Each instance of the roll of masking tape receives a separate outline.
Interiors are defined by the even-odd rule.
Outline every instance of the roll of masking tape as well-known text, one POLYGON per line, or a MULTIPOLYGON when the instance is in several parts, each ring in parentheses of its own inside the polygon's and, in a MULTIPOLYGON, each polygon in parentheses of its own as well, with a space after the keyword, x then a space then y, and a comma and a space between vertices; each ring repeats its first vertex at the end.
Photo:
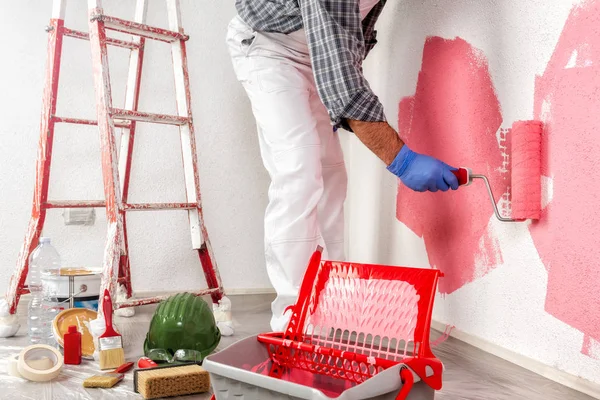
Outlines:
POLYGON ((63 357, 59 351, 55 348, 47 345, 33 345, 23 349, 19 355, 17 365, 19 374, 24 378, 34 382, 45 382, 54 379, 59 375, 63 365, 63 357))
POLYGON ((14 354, 8 358, 7 371, 10 376, 22 378, 18 371, 18 362, 19 354, 14 354))

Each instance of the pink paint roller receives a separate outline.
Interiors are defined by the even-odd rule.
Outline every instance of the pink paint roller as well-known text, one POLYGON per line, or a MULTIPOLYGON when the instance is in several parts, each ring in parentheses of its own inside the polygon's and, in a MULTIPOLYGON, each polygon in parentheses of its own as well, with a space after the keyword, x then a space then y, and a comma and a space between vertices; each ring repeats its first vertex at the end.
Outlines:
POLYGON ((486 176, 477 174, 472 174, 469 168, 460 168, 453 172, 459 181, 459 185, 470 185, 474 179, 478 178, 483 180, 487 188, 497 219, 504 222, 521 222, 528 219, 539 220, 541 213, 541 147, 542 123, 538 121, 519 121, 514 123, 510 135, 511 139, 511 198, 512 218, 503 217, 498 210, 491 186, 486 176))

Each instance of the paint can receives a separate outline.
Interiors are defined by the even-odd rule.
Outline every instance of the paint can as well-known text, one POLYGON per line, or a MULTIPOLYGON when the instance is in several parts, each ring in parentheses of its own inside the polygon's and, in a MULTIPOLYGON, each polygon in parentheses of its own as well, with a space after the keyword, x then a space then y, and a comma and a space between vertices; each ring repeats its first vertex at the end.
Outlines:
POLYGON ((98 309, 100 288, 101 284, 101 272, 83 268, 62 268, 56 272, 43 275, 42 280, 44 288, 55 295, 62 309, 71 308, 85 308, 97 311, 98 309), (69 300, 73 297, 72 301, 69 300))

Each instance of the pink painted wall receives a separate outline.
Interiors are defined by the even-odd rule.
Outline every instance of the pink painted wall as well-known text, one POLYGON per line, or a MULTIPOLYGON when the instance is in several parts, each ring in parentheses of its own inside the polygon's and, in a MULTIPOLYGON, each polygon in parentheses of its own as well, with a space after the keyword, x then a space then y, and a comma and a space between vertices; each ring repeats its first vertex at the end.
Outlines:
POLYGON ((588 1, 574 9, 569 16, 551 59, 544 73, 535 80, 535 117, 546 120, 547 126, 543 140, 543 175, 553 181, 552 199, 543 212, 541 221, 529 227, 536 246, 548 272, 548 288, 546 300, 546 311, 586 334, 582 350, 592 357, 591 344, 600 341, 600 268, 598 261, 598 248, 600 244, 600 185, 594 184, 600 153, 600 1, 588 1))
MULTIPOLYGON (((542 174, 552 182, 551 201, 544 209, 541 220, 529 227, 537 250, 548 271, 546 312, 586 334, 582 348, 585 354, 592 356, 592 343, 600 341, 600 270, 597 251, 600 244, 600 185, 594 183, 600 154, 600 2, 588 1, 572 9, 546 71, 535 80, 535 118, 544 121, 542 174)), ((487 175, 497 196, 508 191, 510 163, 505 163, 505 132, 498 132, 503 119, 485 54, 461 38, 449 39, 433 36, 426 39, 415 95, 403 98, 399 107, 399 131, 404 141, 417 151, 433 155, 455 166, 469 166, 475 172, 487 175)), ((450 293, 479 278, 504 262, 496 238, 488 228, 493 212, 483 185, 462 188, 454 193, 415 193, 400 184, 398 188, 397 218, 424 239, 430 265, 445 272, 446 278, 440 284, 440 293, 450 293)))
POLYGON ((542 146, 542 214, 540 222, 506 223, 497 221, 482 181, 454 192, 414 193, 381 171, 381 163, 350 138, 351 176, 349 206, 349 228, 350 258, 359 261, 438 268, 444 272, 434 310, 434 319, 470 335, 558 370, 600 384, 600 270, 597 253, 600 242, 600 186, 594 182, 600 153, 600 0, 478 1, 392 2, 379 25, 379 43, 365 67, 370 83, 383 101, 389 120, 396 124, 401 136, 414 150, 436 156, 453 165, 469 167, 488 176, 502 212, 509 210, 510 167, 510 128, 516 120, 541 119, 545 125, 542 146))
MULTIPOLYGON (((415 95, 401 99, 399 110, 399 128, 402 139, 416 151, 434 156, 452 165, 469 167, 476 171, 487 175, 492 185, 502 194, 505 190, 504 158, 496 136, 502 122, 500 107, 490 76, 485 56, 463 39, 444 39, 440 37, 429 37, 424 45, 422 66, 419 76, 415 95)), ((440 282, 441 293, 450 293, 483 274, 502 262, 502 256, 498 249, 497 240, 489 233, 488 224, 494 210, 481 187, 469 187, 454 192, 416 193, 400 184, 398 189, 397 206, 397 217, 425 241, 430 265, 444 271, 447 277, 440 282), (481 257, 486 259, 485 270, 477 269, 475 260, 481 257)))

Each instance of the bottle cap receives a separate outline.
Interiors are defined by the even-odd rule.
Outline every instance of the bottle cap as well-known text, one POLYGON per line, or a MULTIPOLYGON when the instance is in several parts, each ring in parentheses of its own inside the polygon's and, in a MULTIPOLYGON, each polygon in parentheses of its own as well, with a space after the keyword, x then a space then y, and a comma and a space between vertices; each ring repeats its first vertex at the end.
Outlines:
POLYGON ((43 244, 49 244, 51 241, 52 240, 48 237, 40 237, 39 242, 43 244))
POLYGON ((78 326, 72 325, 68 327, 68 333, 76 333, 78 332, 77 327, 78 326))

